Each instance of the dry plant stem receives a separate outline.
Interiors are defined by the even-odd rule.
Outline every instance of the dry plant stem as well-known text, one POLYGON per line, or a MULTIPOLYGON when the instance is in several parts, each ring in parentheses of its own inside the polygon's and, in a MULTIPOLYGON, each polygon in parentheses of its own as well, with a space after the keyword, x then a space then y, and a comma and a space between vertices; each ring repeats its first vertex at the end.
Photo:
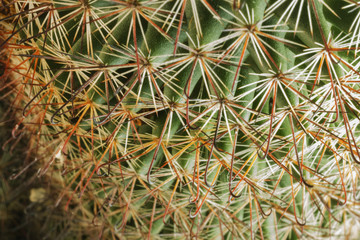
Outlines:
POLYGON ((28 136, 38 160, 27 165, 15 177, 22 176, 32 165, 40 164, 39 176, 58 172, 64 184, 57 202, 87 220, 91 214, 92 223, 101 226, 96 236, 117 239, 185 239, 189 238, 230 239, 253 239, 344 238, 359 230, 359 187, 360 140, 359 39, 360 8, 356 1, 342 0, 247 0, 153 0, 99 1, 75 0, 59 1, 14 0, 2 2, 0 25, 6 26, 0 46, 9 52, 1 62, 4 67, 0 90, 18 111, 20 117, 12 128, 13 142, 28 136), (8 91, 12 84, 19 86, 8 91))

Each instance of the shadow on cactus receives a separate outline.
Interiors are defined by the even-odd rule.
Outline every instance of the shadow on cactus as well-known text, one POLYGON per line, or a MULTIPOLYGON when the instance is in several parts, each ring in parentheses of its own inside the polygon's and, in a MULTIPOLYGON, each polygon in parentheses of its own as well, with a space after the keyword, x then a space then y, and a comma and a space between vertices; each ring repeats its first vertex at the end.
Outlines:
POLYGON ((266 0, 241 1, 223 0, 107 1, 93 0, 39 1, 3 1, 4 15, 1 20, 6 38, 1 45, 7 52, 3 85, 12 84, 14 90, 6 93, 19 113, 18 122, 13 131, 14 138, 24 133, 30 136, 34 155, 41 158, 39 177, 58 170, 66 184, 59 191, 58 203, 66 202, 65 210, 73 209, 78 204, 89 213, 82 216, 100 227, 99 235, 107 238, 158 239, 222 238, 227 239, 319 239, 333 237, 357 239, 360 229, 359 189, 358 185, 360 156, 359 142, 360 106, 358 36, 360 8, 355 0, 310 0, 306 1, 266 0))

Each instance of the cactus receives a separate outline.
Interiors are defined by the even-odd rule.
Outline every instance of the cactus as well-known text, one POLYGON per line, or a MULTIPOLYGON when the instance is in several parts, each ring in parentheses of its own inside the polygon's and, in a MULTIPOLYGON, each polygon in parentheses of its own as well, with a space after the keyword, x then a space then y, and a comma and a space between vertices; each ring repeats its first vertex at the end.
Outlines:
POLYGON ((73 211, 92 227, 98 228, 97 237, 120 239, 325 239, 336 236, 342 239, 358 239, 360 230, 359 186, 360 140, 359 44, 360 4, 352 0, 163 0, 77 0, 16 0, 2 2, 2 17, 0 23, 5 37, 1 44, 4 54, 1 90, 17 110, 17 122, 12 131, 13 139, 28 136, 30 151, 40 166, 38 176, 57 174, 63 181, 56 204, 64 203, 65 211, 73 211))

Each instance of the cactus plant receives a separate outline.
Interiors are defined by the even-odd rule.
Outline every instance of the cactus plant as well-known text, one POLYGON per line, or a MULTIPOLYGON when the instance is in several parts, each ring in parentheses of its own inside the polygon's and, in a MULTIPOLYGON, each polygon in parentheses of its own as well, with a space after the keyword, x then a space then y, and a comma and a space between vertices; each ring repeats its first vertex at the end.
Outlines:
POLYGON ((356 240, 360 230, 360 214, 358 185, 360 156, 359 111, 359 29, 360 3, 352 0, 162 0, 41 0, 3 1, 1 24, 5 37, 0 46, 6 50, 2 80, 2 90, 18 110, 18 121, 12 132, 15 139, 25 135, 30 136, 29 147, 41 166, 38 176, 59 172, 65 183, 60 189, 57 203, 65 201, 66 211, 80 203, 82 216, 100 228, 98 237, 128 239, 195 239, 326 239, 333 236, 356 240))

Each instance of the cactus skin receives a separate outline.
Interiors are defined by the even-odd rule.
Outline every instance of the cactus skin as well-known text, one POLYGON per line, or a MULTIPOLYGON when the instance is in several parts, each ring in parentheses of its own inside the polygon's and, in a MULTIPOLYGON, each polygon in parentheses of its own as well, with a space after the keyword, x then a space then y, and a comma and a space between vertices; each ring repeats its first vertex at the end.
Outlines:
POLYGON ((38 176, 60 171, 65 184, 59 188, 58 204, 63 201, 67 211, 74 209, 93 228, 98 228, 98 237, 120 239, 325 239, 332 237, 356 240, 360 230, 359 184, 360 156, 359 113, 360 109, 358 36, 360 5, 352 0, 319 0, 297 1, 283 0, 152 0, 103 1, 99 0, 20 0, 3 2, 3 16, 0 21, 5 37, 1 45, 5 50, 4 71, 1 78, 2 90, 18 110, 18 122, 12 131, 15 139, 24 133, 29 136, 30 149, 42 162, 38 176))

